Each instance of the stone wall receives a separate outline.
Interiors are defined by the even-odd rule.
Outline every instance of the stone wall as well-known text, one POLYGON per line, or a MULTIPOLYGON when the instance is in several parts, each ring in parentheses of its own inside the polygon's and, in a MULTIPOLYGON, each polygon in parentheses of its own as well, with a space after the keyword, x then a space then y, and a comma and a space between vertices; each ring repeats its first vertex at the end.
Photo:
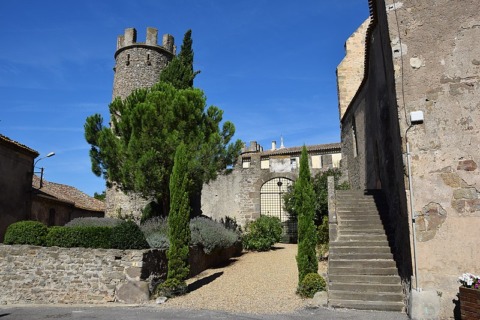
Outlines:
POLYGON ((0 135, 0 201, 0 242, 3 242, 4 235, 6 230, 9 225, 15 222, 28 219, 31 210, 32 198, 32 172, 34 159, 38 154, 18 146, 13 142, 0 135))
POLYGON ((358 188, 375 188, 384 190, 390 210, 387 220, 394 232, 391 241, 402 278, 407 285, 411 276, 414 290, 417 280, 419 290, 433 292, 440 302, 439 318, 453 317, 458 286, 457 277, 464 272, 480 273, 476 256, 478 237, 471 227, 480 224, 480 173, 478 169, 480 137, 480 61, 480 48, 475 40, 480 37, 480 20, 477 13, 478 1, 470 0, 461 2, 425 0, 408 2, 369 0, 374 19, 367 32, 366 55, 366 69, 364 81, 342 119, 342 150, 344 154, 342 162, 346 166, 351 184, 358 188), (412 158, 412 178, 414 199, 410 199, 407 165, 404 161, 408 139, 412 158), (412 214, 409 209, 409 200, 413 202, 417 237, 416 261, 413 255, 412 214), (414 111, 424 111, 425 122, 410 127, 409 113, 414 111), (353 118, 357 121, 358 155, 354 157, 354 142, 352 138, 353 118), (418 268, 417 279, 413 272, 415 260, 418 268))
POLYGON ((453 317, 458 290, 457 277, 464 272, 480 273, 478 261, 478 233, 473 229, 480 224, 480 172, 478 168, 480 161, 480 71, 480 17, 478 13, 478 1, 419 0, 413 3, 388 0, 386 7, 390 38, 392 42, 395 77, 395 89, 397 93, 398 115, 403 140, 408 139, 411 151, 414 199, 414 212, 416 216, 418 279, 420 288, 440 293, 441 310, 440 317, 453 317), (425 118, 424 123, 411 128, 406 136, 408 114, 413 111, 423 111, 425 118), (401 50, 394 50, 401 45, 401 50))
MULTIPOLYGON (((130 250, 42 247, 23 245, 0 245, 0 304, 49 303, 81 304, 85 303, 94 304, 111 302, 142 303, 148 301, 150 293, 158 281, 166 279, 167 269, 166 251, 156 250, 130 250)), ((241 244, 206 255, 200 247, 190 247, 190 276, 193 276, 208 268, 216 266, 241 253, 241 244)))
MULTIPOLYGON (((235 219, 241 226, 260 217, 261 207, 261 189, 264 184, 269 181, 276 178, 285 178, 294 181, 298 178, 299 164, 298 158, 300 154, 293 154, 270 156, 270 167, 266 169, 261 169, 261 160, 266 156, 267 152, 246 152, 240 157, 236 165, 232 171, 218 176, 216 180, 211 181, 203 186, 201 198, 201 206, 202 214, 210 217, 216 220, 219 220, 228 216, 235 219), (242 158, 249 159, 249 168, 243 168, 242 166, 242 158), (291 158, 296 158, 296 167, 292 166, 290 162, 291 158)), ((332 150, 317 151, 316 154, 322 155, 322 168, 315 169, 311 169, 312 176, 333 167, 332 158, 332 153, 340 153, 339 144, 332 150)), ((310 166, 312 161, 309 158, 310 166)))
POLYGON ((365 50, 365 44, 366 30, 370 22, 370 18, 367 18, 365 22, 348 38, 345 44, 345 49, 346 55, 337 68, 337 87, 340 119, 342 118, 346 110, 352 99, 358 90, 363 78, 364 74, 365 50))

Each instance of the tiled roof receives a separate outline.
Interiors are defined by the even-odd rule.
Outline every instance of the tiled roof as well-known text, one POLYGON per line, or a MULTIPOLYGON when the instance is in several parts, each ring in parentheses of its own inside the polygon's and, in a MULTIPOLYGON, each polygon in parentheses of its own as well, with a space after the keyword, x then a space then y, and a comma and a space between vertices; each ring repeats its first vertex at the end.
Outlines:
POLYGON ((5 136, 0 134, 0 143, 2 143, 14 148, 18 150, 25 151, 28 153, 30 153, 34 158, 38 156, 39 154, 38 152, 24 145, 5 136))
MULTIPOLYGON (((258 153, 263 156, 280 155, 284 155, 297 154, 301 153, 303 146, 298 146, 296 147, 292 147, 284 148, 273 150, 267 150, 258 153)), ((313 152, 332 151, 341 152, 341 143, 331 143, 329 144, 322 144, 312 145, 306 146, 308 153, 313 152)))
POLYGON ((39 189, 40 185, 40 178, 34 174, 32 184, 33 188, 37 189, 39 195, 42 196, 52 197, 56 200, 72 204, 77 208, 89 210, 94 211, 105 211, 105 203, 92 197, 91 197, 79 190, 74 187, 57 183, 49 182, 43 179, 42 187, 43 188, 39 189))

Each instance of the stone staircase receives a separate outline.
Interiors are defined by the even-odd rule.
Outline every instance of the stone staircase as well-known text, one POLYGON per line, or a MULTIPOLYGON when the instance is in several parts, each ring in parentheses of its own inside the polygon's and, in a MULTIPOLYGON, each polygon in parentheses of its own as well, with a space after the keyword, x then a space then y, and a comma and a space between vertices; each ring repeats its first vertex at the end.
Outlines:
POLYGON ((336 241, 330 241, 329 263, 328 270, 328 298, 330 307, 387 311, 404 311, 404 296, 399 275, 379 213, 382 210, 388 210, 382 194, 376 191, 347 190, 349 191, 336 191, 337 237, 336 241))

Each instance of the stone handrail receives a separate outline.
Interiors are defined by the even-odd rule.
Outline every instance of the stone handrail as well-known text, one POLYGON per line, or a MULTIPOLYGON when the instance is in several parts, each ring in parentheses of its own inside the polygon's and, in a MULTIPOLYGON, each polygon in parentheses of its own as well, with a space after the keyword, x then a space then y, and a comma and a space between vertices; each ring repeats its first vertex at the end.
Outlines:
POLYGON ((337 239, 337 226, 338 226, 337 222, 336 205, 336 201, 335 186, 334 177, 332 176, 328 176, 327 180, 328 192, 328 208, 329 230, 329 240, 330 242, 338 240, 337 239))

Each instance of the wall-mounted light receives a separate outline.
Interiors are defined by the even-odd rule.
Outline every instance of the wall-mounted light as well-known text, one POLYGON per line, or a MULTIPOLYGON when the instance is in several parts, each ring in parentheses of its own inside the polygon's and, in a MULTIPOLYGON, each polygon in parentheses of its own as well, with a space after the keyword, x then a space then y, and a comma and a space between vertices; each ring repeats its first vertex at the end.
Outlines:
MULTIPOLYGON (((47 158, 51 157, 55 155, 55 152, 50 152, 45 156, 41 158, 40 158, 34 162, 33 169, 33 173, 38 173, 34 171, 37 163, 41 160, 47 158)), ((40 184, 39 189, 41 189, 43 185, 43 176, 44 168, 42 167, 40 171, 40 184)))

